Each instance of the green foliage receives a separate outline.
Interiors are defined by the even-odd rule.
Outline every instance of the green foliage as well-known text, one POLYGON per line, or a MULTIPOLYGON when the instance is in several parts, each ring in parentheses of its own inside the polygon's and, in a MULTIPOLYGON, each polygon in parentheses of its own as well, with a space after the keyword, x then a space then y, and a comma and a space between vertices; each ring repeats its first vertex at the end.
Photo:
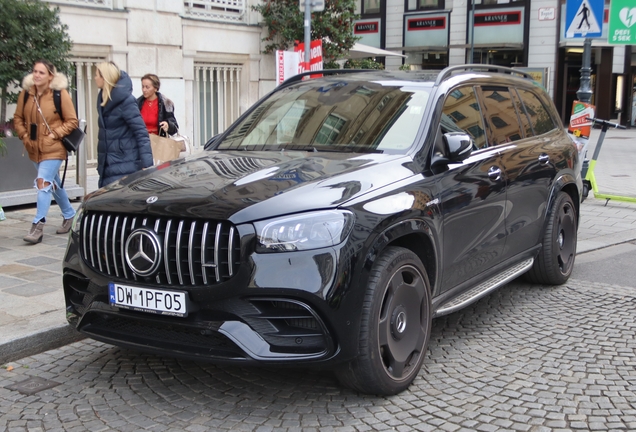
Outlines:
MULTIPOLYGON (((360 17, 355 14, 355 0, 325 0, 325 11, 312 13, 311 30, 311 40, 322 39, 323 43, 323 62, 326 64, 344 56, 359 38, 353 35, 354 21, 360 17)), ((288 50, 293 48, 295 41, 304 42, 304 15, 300 12, 298 0, 265 0, 263 4, 252 6, 252 9, 261 13, 268 30, 267 36, 262 40, 267 43, 263 53, 271 53, 277 50, 288 50)))
POLYGON ((384 69, 384 65, 369 58, 363 59, 350 59, 345 62, 344 67, 346 69, 369 69, 382 70, 384 69))
POLYGON ((410 69, 411 65, 407 63, 404 64, 402 64, 399 68, 399 70, 404 71, 408 71, 412 69, 410 69))
POLYGON ((47 4, 39 0, 0 0, 0 89, 2 93, 2 113, 0 117, 0 122, 4 123, 6 115, 6 102, 14 103, 19 92, 7 88, 13 84, 19 86, 23 77, 31 71, 34 61, 42 58, 50 61, 63 73, 69 73, 71 66, 68 59, 72 43, 66 32, 67 26, 61 23, 59 16, 59 8, 50 9, 47 4))

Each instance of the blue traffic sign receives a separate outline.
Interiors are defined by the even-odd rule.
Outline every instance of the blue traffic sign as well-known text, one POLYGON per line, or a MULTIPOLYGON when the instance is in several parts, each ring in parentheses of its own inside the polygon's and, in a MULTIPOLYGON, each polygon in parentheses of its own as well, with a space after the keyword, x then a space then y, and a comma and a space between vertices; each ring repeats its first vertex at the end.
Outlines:
POLYGON ((565 38, 596 38, 601 37, 602 33, 604 6, 604 0, 567 0, 566 5, 566 15, 565 38))

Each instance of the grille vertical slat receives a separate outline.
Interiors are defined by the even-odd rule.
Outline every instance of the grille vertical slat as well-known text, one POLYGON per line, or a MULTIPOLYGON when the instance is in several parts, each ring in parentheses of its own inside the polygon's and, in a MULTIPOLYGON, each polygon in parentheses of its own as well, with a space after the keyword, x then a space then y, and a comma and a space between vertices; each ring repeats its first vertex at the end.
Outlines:
POLYGON ((80 234, 80 254, 86 263, 96 271, 108 276, 160 286, 191 286, 215 284, 223 282, 236 275, 239 262, 239 246, 238 231, 230 222, 205 221, 198 219, 173 219, 150 216, 137 217, 123 214, 86 212, 80 234), (126 242, 131 233, 141 227, 154 231, 163 249, 163 257, 156 274, 148 276, 140 276, 133 272, 126 258, 126 242), (213 267, 215 275, 210 278, 213 267))
POLYGON ((232 226, 229 231, 228 248, 228 273, 229 277, 233 277, 233 259, 234 237, 234 232, 235 228, 232 226))
POLYGON ((128 279, 127 270, 126 272, 127 267, 127 263, 126 263, 124 250, 125 246, 126 225, 128 221, 128 217, 124 217, 124 218, 121 231, 120 248, 120 256, 122 264, 123 272, 125 278, 128 279))
POLYGON ((91 220, 90 230, 89 237, 90 250, 91 252, 90 254, 91 264, 94 268, 95 266, 94 255, 93 251, 95 250, 93 246, 94 233, 94 229, 95 217, 92 217, 91 220))
POLYGON ((201 239, 201 271, 204 284, 207 284, 207 271, 206 260, 207 238, 208 232, 209 222, 205 222, 203 228, 201 239))
MULTIPOLYGON (((154 231, 158 233, 160 232, 160 219, 157 219, 155 222, 154 227, 154 231)), ((161 284, 161 278, 159 274, 157 274, 155 279, 157 284, 161 284)))
POLYGON ((101 240, 100 242, 102 226, 103 215, 100 215, 98 221, 97 233, 96 246, 96 251, 97 259, 100 271, 103 272, 102 263, 102 257, 100 252, 100 248, 101 240))
MULTIPOLYGON (((133 217, 131 223, 131 232, 135 229, 137 221, 137 217, 133 217)), ((132 276, 135 281, 137 280, 137 275, 133 272, 131 272, 132 276)), ((125 244, 124 247, 125 249, 125 244)))
POLYGON ((194 267, 193 250, 194 252, 194 238, 196 226, 196 221, 192 221, 190 231, 188 242, 188 261, 190 277, 191 284, 194 285, 196 284, 195 280, 194 267))
POLYGON ((119 272, 116 257, 117 256, 116 249, 116 240, 117 228, 119 225, 119 216, 116 216, 113 228, 113 233, 112 238, 113 236, 112 245, 112 250, 114 267, 116 276, 119 277, 119 272))
MULTIPOLYGON (((85 228, 82 232, 82 234, 83 254, 84 260, 88 262, 88 253, 90 249, 89 248, 87 244, 88 240, 88 232, 85 228)), ((85 226, 89 224, 90 217, 85 215, 84 220, 84 224, 85 226)))
POLYGON ((104 255, 107 273, 107 274, 111 274, 110 266, 108 256, 108 238, 110 223, 111 216, 109 214, 106 219, 106 222, 104 232, 104 255))
POLYGON ((176 246, 176 254, 175 252, 176 259, 176 263, 178 279, 180 285, 183 285, 183 277, 181 267, 181 241, 184 221, 182 219, 178 225, 177 233, 176 246))
POLYGON ((219 282, 220 280, 220 249, 221 229, 221 225, 222 224, 218 223, 216 229, 215 237, 214 256, 215 271, 216 281, 219 282))
POLYGON ((170 229, 172 224, 172 220, 168 220, 166 226, 164 237, 164 264, 165 272, 168 284, 172 284, 170 267, 169 262, 170 264, 170 256, 168 252, 169 248, 169 237, 170 229))

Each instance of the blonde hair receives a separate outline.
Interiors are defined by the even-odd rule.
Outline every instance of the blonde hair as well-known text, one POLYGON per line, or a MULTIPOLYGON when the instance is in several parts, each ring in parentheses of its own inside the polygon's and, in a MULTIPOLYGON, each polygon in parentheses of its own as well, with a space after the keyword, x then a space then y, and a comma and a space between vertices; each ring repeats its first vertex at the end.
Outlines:
POLYGON ((104 80, 104 84, 102 90, 102 101, 101 106, 105 106, 111 99, 111 92, 120 78, 120 70, 115 63, 111 62, 102 62, 96 66, 98 71, 100 75, 104 80))

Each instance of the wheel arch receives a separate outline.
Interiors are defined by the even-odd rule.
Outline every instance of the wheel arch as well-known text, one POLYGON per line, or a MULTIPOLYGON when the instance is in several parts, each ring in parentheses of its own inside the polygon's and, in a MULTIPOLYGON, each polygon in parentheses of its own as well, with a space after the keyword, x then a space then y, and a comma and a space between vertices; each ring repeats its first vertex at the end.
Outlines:
POLYGON ((370 268, 383 250, 390 246, 397 246, 410 250, 416 254, 424 266, 432 291, 436 283, 438 272, 438 262, 437 258, 438 254, 435 237, 431 228, 426 222, 418 219, 410 219, 408 220, 403 220, 387 228, 376 237, 376 241, 369 249, 365 261, 365 267, 370 268))
POLYGON ((571 198, 575 206, 577 227, 579 224, 581 199, 581 188, 577 186, 576 178, 572 175, 568 173, 559 177, 555 183, 555 186, 552 190, 549 200, 549 205, 546 209, 546 224, 547 222, 547 216, 559 192, 562 191, 568 194, 571 198))

